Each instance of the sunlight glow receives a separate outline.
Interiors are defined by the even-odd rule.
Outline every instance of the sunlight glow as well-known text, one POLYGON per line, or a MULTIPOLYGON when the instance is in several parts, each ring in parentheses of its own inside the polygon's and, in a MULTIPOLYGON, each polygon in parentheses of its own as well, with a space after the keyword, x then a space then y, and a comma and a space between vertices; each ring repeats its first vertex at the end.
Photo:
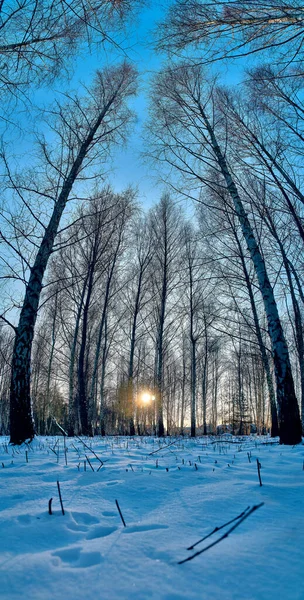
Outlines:
POLYGON ((150 393, 152 392, 145 391, 141 393, 140 398, 142 403, 147 405, 148 404, 149 404, 156 399, 155 396, 150 393))
POLYGON ((152 400, 152 397, 150 393, 147 392, 143 392, 145 393, 142 393, 141 398, 143 403, 147 404, 148 403, 152 400))

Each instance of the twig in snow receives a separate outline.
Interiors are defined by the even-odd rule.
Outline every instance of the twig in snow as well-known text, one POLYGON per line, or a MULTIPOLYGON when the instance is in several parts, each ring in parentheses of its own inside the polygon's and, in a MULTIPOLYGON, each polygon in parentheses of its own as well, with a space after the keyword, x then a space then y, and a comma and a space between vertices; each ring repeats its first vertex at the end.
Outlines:
POLYGON ((52 502, 53 498, 50 498, 49 502, 48 503, 48 511, 49 515, 50 515, 54 514, 52 512, 52 502))
POLYGON ((159 450, 164 450, 164 449, 169 447, 177 443, 175 442, 177 441, 174 441, 167 445, 161 447, 154 451, 150 453, 149 452, 149 456, 155 454, 155 453, 161 451, 159 450))
POLYGON ((260 486, 262 486, 262 482, 260 472, 261 467, 261 463, 259 461, 257 457, 256 461, 257 459, 257 467, 259 480, 260 486))
POLYGON ((216 527, 208 534, 199 540, 191 546, 187 548, 187 550, 191 550, 200 543, 204 541, 212 535, 225 527, 229 525, 233 522, 243 517, 249 509, 249 505, 245 510, 236 517, 230 520, 224 524, 218 527, 216 527))
POLYGON ((124 527, 126 527, 126 524, 123 516, 119 505, 118 500, 115 500, 116 505, 124 527))
POLYGON ((79 459, 80 457, 80 452, 78 448, 72 443, 72 445, 76 451, 78 455, 79 459))
POLYGON ((243 517, 238 520, 236 524, 231 527, 228 531, 215 541, 207 546, 201 550, 183 560, 178 562, 178 564, 182 564, 186 562, 191 560, 197 556, 203 553, 212 547, 216 545, 229 536, 229 534, 233 531, 249 516, 259 508, 264 505, 264 502, 260 503, 260 504, 253 506, 250 510, 246 512, 243 517))
POLYGON ((59 481, 57 481, 57 484, 59 497, 61 508, 61 510, 63 515, 65 514, 63 505, 61 493, 59 481))
POLYGON ((64 436, 64 447, 65 463, 67 467, 67 453, 66 440, 66 436, 64 436))
POLYGON ((76 435, 75 437, 92 453, 98 460, 102 465, 104 464, 103 462, 94 451, 94 450, 87 445, 80 437, 76 435))
POLYGON ((86 460, 87 460, 90 467, 93 472, 94 472, 94 469, 87 455, 85 453, 86 460))
POLYGON ((57 452, 51 447, 48 448, 56 455, 57 458, 57 452))

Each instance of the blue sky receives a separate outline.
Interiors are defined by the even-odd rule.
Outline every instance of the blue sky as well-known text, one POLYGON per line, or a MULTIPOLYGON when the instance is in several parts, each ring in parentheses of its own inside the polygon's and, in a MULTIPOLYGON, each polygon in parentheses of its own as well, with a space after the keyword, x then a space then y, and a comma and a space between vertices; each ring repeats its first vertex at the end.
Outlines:
MULTIPOLYGON (((118 64, 125 58, 134 64, 139 72, 139 94, 131 103, 137 116, 136 123, 125 147, 116 150, 112 162, 107 171, 108 179, 116 191, 120 191, 130 185, 138 188, 140 200, 147 209, 152 204, 158 201, 164 188, 163 184, 157 184, 157 174, 149 165, 145 164, 141 155, 144 149, 144 143, 142 139, 143 126, 147 116, 149 84, 154 73, 158 71, 165 60, 164 56, 156 53, 153 47, 153 30, 157 28, 157 23, 163 19, 172 0, 159 0, 139 10, 137 17, 126 27, 126 31, 115 36, 120 46, 119 50, 109 44, 97 52, 88 53, 87 48, 80 52, 76 61, 74 73, 71 83, 63 81, 55 81, 53 95, 49 89, 36 90, 34 94, 35 102, 48 105, 58 90, 63 91, 71 87, 76 90, 80 81, 89 85, 97 68, 102 68, 105 64, 110 65, 118 64)), ((239 60, 223 65, 216 64, 216 70, 220 67, 225 82, 236 83, 240 80, 243 60, 239 60)), ((21 162, 25 161, 27 156, 26 146, 31 146, 33 142, 29 130, 29 135, 19 146, 19 152, 24 143, 24 158, 21 162)), ((25 124, 24 114, 21 118, 25 124)))
MULTIPOLYGON (((162 185, 157 186, 155 174, 151 174, 151 167, 145 165, 140 153, 144 150, 142 138, 142 129, 147 115, 149 82, 154 73, 160 68, 163 57, 156 53, 153 47, 152 31, 164 15, 164 2, 153 2, 150 7, 146 7, 140 11, 134 23, 130 24, 125 35, 121 34, 119 40, 122 50, 121 52, 110 46, 103 53, 102 49, 98 55, 93 55, 84 61, 79 60, 75 73, 74 80, 78 78, 88 82, 92 80, 95 69, 102 64, 117 64, 125 58, 135 65, 139 73, 139 95, 132 101, 131 105, 136 114, 136 122, 126 146, 115 152, 113 163, 113 171, 109 173, 109 179, 115 190, 119 191, 130 185, 137 187, 139 191, 139 199, 147 208, 159 199, 163 189, 162 185)), ((166 1, 167 6, 171 3, 166 1)))

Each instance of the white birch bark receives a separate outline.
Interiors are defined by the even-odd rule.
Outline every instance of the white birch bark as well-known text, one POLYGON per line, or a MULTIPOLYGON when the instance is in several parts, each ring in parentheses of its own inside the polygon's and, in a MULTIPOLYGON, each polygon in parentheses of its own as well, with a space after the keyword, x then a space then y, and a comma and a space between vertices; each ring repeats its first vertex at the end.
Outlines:
POLYGON ((279 408, 280 436, 281 443, 296 444, 301 441, 301 426, 298 403, 295 392, 288 349, 278 312, 273 292, 266 269, 265 263, 256 240, 253 230, 225 158, 219 146, 213 129, 202 106, 200 106, 200 111, 208 132, 212 149, 226 183, 229 194, 233 201, 236 213, 241 226, 242 232, 253 262, 264 304, 272 347, 275 370, 277 393, 277 400, 279 408))

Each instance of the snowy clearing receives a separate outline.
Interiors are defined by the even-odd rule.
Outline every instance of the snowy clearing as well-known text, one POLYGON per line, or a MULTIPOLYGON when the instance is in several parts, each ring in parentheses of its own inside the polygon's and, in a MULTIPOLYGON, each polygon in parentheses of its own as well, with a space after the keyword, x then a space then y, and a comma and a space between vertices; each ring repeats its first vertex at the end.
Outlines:
POLYGON ((156 600, 200 600, 204 599, 245 600, 303 600, 304 526, 304 446, 287 447, 269 443, 269 438, 180 439, 130 438, 106 438, 82 439, 67 439, 65 453, 63 437, 36 438, 29 447, 8 447, 8 437, 0 439, 1 512, 0 517, 0 563, 1 577, 0 598, 12 600, 16 598, 82 600, 86 598, 156 600), (235 521, 189 551, 188 547, 213 530, 241 514, 247 507, 252 506, 265 503, 235 528, 228 537, 192 560, 182 564, 177 563, 209 545, 239 522, 235 521), (59 480, 65 514, 61 510, 57 486, 59 480), (261 464, 262 488, 258 480, 257 457, 261 464), (126 523, 125 528, 116 505, 117 500, 126 523), (48 514, 49 498, 53 514, 48 514))

